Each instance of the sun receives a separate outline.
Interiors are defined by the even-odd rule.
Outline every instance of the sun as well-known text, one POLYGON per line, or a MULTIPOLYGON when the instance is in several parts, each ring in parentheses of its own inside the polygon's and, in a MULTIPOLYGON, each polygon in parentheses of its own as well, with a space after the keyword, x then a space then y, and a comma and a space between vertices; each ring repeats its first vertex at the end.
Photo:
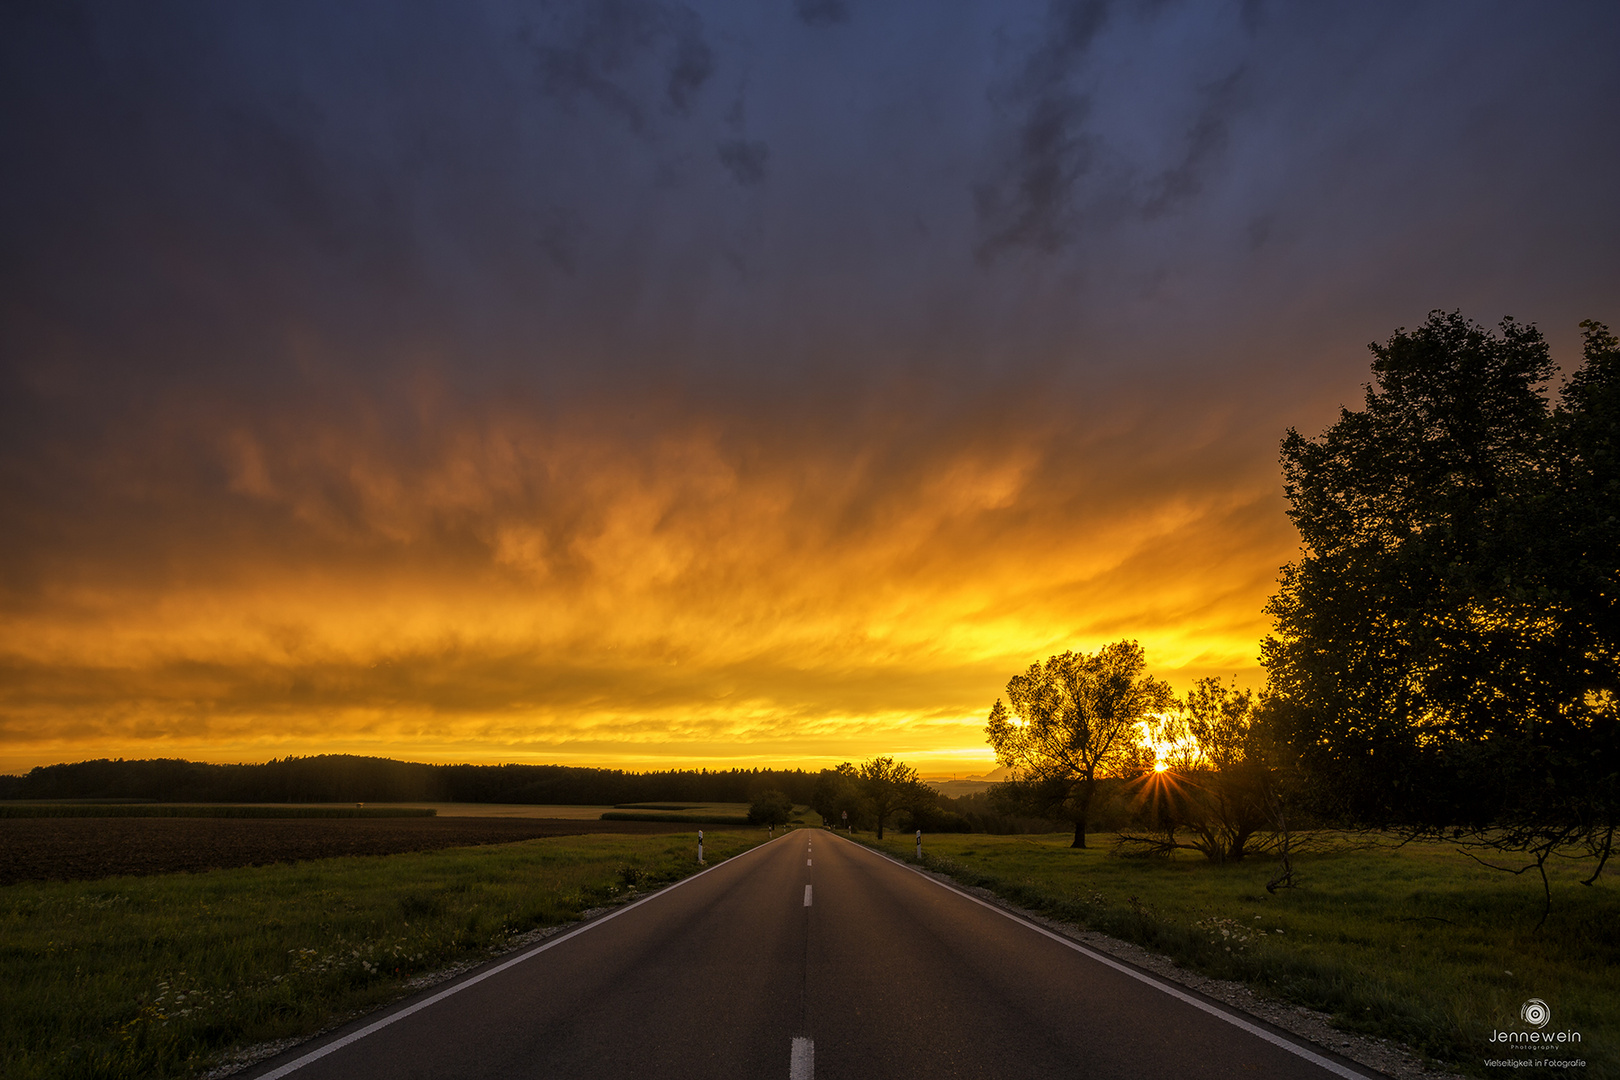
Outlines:
POLYGON ((1158 760, 1155 763, 1153 772, 1157 773, 1161 773, 1166 771, 1171 767, 1166 761, 1158 760))

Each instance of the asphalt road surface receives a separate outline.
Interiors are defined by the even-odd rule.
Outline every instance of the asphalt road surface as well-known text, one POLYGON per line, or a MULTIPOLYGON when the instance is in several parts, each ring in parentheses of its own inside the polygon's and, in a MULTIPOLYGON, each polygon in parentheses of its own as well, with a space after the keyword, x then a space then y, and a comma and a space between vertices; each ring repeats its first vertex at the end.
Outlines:
POLYGON ((260 1065, 248 1074, 263 1080, 610 1078, 849 1080, 973 1078, 1270 1078, 1296 1080, 1371 1076, 1366 1070, 1059 937, 824 830, 801 830, 731 859, 685 881, 260 1065))

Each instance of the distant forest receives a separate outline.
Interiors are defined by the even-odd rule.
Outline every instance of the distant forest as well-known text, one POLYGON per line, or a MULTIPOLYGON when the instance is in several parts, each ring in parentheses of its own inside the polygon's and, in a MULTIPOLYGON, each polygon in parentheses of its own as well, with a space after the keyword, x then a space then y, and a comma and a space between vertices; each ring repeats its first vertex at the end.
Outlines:
POLYGON ((279 758, 262 764, 212 764, 174 759, 98 760, 38 767, 21 776, 0 776, 0 799, 59 800, 122 800, 175 802, 467 802, 582 805, 608 805, 645 801, 748 802, 763 789, 781 790, 799 804, 810 802, 818 774, 796 769, 671 770, 640 773, 556 765, 437 765, 346 755, 279 758))

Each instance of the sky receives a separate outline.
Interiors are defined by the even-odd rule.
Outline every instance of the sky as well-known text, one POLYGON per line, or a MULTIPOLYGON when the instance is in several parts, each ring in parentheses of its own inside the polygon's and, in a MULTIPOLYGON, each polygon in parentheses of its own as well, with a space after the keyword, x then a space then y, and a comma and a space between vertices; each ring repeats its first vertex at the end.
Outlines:
POLYGON ((77 4, 6 4, 0 38, 0 771, 107 756, 255 762, 289 754, 361 753, 424 761, 545 762, 630 768, 809 766, 893 753, 934 777, 990 770, 983 720, 1008 679, 1045 655, 1131 638, 1178 691, 1209 674, 1259 688, 1264 605, 1297 545, 1281 489, 1277 446, 1289 426, 1314 435, 1360 401, 1372 343, 1443 308, 1491 325, 1506 315, 1541 326, 1565 371, 1579 364, 1579 320, 1620 321, 1620 8, 1610 3, 1358 3, 873 0, 77 4))

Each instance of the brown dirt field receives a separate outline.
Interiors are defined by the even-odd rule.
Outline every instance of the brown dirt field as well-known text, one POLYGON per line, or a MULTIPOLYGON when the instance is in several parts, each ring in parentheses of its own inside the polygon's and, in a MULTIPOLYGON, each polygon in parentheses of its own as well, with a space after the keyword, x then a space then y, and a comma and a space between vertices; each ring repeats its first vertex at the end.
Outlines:
POLYGON ((698 826, 665 823, 514 818, 256 819, 188 818, 42 818, 34 819, 0 819, 0 886, 28 880, 85 880, 123 874, 144 875, 356 855, 382 855, 450 847, 514 842, 531 838, 592 833, 656 834, 694 831, 698 826))

